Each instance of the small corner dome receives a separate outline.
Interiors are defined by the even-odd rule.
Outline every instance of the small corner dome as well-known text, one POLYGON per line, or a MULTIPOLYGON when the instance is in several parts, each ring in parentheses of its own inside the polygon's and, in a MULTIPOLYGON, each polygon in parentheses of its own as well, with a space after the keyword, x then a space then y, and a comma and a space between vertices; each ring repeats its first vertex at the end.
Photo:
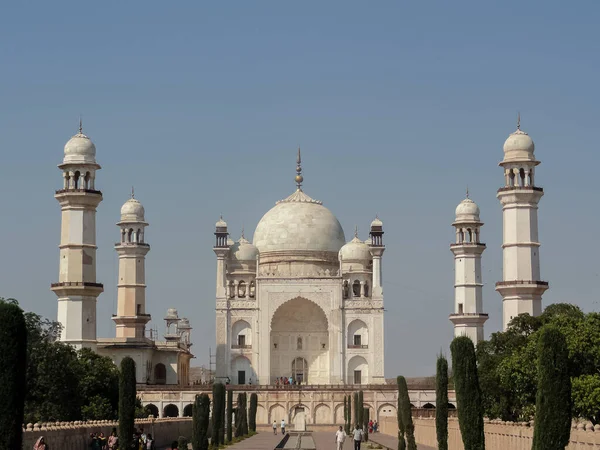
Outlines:
POLYGON ((383 226, 383 222, 378 218, 380 217, 376 217, 373 221, 372 220, 371 227, 381 227, 383 226))
POLYGON ((366 243, 359 239, 357 235, 353 239, 342 247, 339 254, 342 262, 353 261, 367 261, 372 259, 369 247, 366 243))
POLYGON ((255 262, 259 252, 256 246, 255 246, 242 236, 241 238, 230 247, 230 257, 232 260, 243 261, 248 261, 255 262))
POLYGON ((145 218, 145 211, 143 206, 136 198, 131 198, 125 202, 121 209, 121 221, 138 222, 144 222, 145 218))
POLYGON ((504 161, 518 160, 533 161, 535 160, 534 154, 535 146, 531 137, 526 133, 519 129, 511 134, 509 136, 505 142, 503 147, 504 155, 504 161))
POLYGON ((89 164, 96 164, 95 155, 96 157, 96 149, 94 144, 89 137, 81 132, 73 136, 64 146, 64 163, 89 164))
POLYGON ((227 223, 224 221, 222 217, 216 222, 215 227, 218 228, 225 228, 227 227, 227 223))
POLYGON ((479 221, 480 212, 479 208, 475 202, 469 198, 465 198, 457 207, 455 211, 456 217, 456 221, 479 221))
POLYGON ((178 313, 177 309, 173 308, 169 308, 167 311, 166 319, 178 319, 178 313))

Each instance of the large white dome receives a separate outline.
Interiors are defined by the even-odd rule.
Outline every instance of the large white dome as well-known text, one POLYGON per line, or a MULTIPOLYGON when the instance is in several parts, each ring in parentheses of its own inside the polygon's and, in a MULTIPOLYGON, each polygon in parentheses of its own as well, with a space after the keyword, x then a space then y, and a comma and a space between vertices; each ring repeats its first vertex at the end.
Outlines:
POLYGON ((513 133, 511 133, 503 145, 504 157, 504 161, 535 161, 534 153, 535 145, 531 137, 526 133, 519 129, 513 133))
POLYGON ((121 209, 121 221, 134 222, 145 222, 145 210, 142 204, 136 199, 132 197, 125 202, 121 209))
POLYGON ((294 194, 279 202, 262 217, 254 233, 253 243, 258 249, 260 253, 282 251, 303 251, 338 252, 345 243, 344 231, 336 217, 318 201, 312 199, 299 188, 294 194))

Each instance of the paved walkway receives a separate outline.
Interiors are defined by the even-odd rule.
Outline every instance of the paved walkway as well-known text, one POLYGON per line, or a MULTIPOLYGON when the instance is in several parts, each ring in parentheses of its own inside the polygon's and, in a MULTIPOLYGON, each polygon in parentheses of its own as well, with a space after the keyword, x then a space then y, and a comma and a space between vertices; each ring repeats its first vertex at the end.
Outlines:
MULTIPOLYGON (((375 442, 381 445, 390 449, 394 450, 398 448, 398 441, 397 437, 381 433, 375 433, 369 435, 369 439, 371 442, 375 442)), ((419 444, 418 445, 418 450, 436 450, 435 448, 419 444)))

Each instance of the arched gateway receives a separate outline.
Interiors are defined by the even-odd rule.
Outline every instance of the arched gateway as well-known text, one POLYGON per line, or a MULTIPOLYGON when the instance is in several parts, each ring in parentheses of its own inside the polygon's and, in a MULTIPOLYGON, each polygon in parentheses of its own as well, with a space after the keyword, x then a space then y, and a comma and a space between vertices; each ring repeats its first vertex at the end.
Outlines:
POLYGON ((272 381, 283 378, 292 378, 293 382, 305 384, 324 384, 329 382, 329 342, 328 321, 322 309, 316 303, 301 297, 297 297, 281 305, 275 312, 271 321, 271 351, 270 355, 271 377, 272 381))

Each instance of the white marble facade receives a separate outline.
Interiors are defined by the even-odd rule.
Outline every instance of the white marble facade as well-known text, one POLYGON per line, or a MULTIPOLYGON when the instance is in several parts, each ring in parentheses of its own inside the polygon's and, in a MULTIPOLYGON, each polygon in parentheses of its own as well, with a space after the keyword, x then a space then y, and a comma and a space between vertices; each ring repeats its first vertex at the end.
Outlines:
POLYGON ((216 225, 217 284, 216 289, 216 381, 228 381, 233 384, 274 384, 283 376, 304 384, 373 384, 384 383, 383 291, 381 285, 381 257, 384 251, 382 222, 377 218, 372 222, 368 241, 361 241, 356 232, 353 240, 347 244, 340 222, 321 202, 313 199, 303 192, 300 159, 298 154, 297 190, 266 213, 257 226, 252 244, 242 235, 236 243, 229 239, 227 224, 221 218, 216 225))

